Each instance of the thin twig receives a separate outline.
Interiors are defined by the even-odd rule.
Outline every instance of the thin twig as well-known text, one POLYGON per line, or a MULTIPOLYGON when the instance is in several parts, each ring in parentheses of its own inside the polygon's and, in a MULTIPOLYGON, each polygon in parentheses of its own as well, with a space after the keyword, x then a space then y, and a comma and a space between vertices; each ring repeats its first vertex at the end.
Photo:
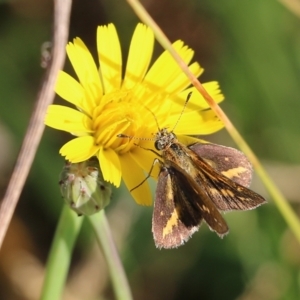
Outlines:
POLYGON ((298 0, 277 0, 283 5, 294 14, 299 18, 300 16, 300 1, 298 0))
POLYGON ((52 103, 55 95, 54 92, 54 87, 58 71, 63 67, 65 56, 65 46, 67 42, 69 29, 69 23, 72 0, 54 0, 54 28, 53 43, 52 60, 48 71, 43 82, 41 89, 37 98, 37 102, 29 123, 25 137, 14 169, 0 208, 0 249, 1 247, 20 195, 23 188, 38 147, 44 130, 44 117, 48 105, 52 103))

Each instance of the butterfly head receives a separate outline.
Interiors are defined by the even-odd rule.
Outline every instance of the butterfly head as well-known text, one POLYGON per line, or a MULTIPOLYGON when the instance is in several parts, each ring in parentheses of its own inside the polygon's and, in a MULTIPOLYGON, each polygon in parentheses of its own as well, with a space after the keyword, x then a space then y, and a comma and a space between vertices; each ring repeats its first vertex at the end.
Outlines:
POLYGON ((175 142, 177 137, 176 136, 173 132, 170 132, 166 129, 168 128, 164 128, 160 130, 155 134, 155 148, 160 151, 166 150, 172 144, 175 142))

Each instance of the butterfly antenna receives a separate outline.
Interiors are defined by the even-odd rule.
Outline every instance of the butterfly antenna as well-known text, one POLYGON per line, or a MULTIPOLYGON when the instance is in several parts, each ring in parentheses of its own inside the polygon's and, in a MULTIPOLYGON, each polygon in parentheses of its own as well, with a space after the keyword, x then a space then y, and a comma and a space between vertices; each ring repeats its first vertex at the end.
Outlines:
MULTIPOLYGON (((152 138, 141 138, 133 136, 131 136, 123 134, 118 134, 117 137, 122 138, 134 139, 139 140, 152 140, 152 138)), ((143 106, 147 111, 151 113, 156 123, 158 129, 160 132, 160 128, 158 122, 158 121, 155 115, 148 107, 144 106, 143 106)))
POLYGON ((117 134, 117 137, 120 138, 126 138, 131 140, 131 139, 135 140, 150 141, 154 139, 152 138, 145 138, 133 136, 128 135, 124 134, 117 134))
POLYGON ((154 115, 153 111, 151 111, 148 107, 144 106, 145 109, 149 111, 152 115, 156 123, 158 129, 160 132, 160 128, 158 122, 158 121, 155 114, 154 115))
POLYGON ((172 130, 172 132, 174 131, 178 124, 182 116, 189 101, 192 94, 192 92, 189 92, 186 99, 183 107, 179 117, 178 118, 172 130))

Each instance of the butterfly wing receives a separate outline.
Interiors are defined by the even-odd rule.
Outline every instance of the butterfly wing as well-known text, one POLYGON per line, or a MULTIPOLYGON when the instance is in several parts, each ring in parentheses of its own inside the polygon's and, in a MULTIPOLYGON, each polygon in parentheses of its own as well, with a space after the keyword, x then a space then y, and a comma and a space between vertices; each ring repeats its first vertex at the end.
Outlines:
POLYGON ((225 221, 207 195, 188 173, 183 170, 176 164, 171 161, 166 161, 169 167, 163 166, 159 175, 153 214, 152 229, 155 243, 157 247, 170 248, 179 246, 189 239, 192 234, 198 229, 203 218, 210 228, 219 235, 222 236, 228 232, 228 227, 225 221))
POLYGON ((196 176, 195 180, 198 184, 203 187, 209 197, 214 203, 218 209, 223 211, 234 210, 246 210, 253 209, 257 207, 266 202, 263 197, 240 184, 219 173, 210 165, 206 161, 200 157, 193 151, 189 150, 188 154, 191 158, 195 165, 198 171, 197 178, 196 176))
POLYGON ((155 245, 159 248, 175 248, 185 243, 195 231, 197 231, 202 219, 201 215, 197 215, 192 214, 191 222, 187 226, 181 221, 178 210, 178 198, 180 203, 188 197, 187 192, 176 185, 177 180, 171 170, 162 166, 158 179, 152 219, 152 229, 155 245))
POLYGON ((252 177, 252 166, 247 157, 240 151, 236 149, 215 144, 207 144, 196 143, 187 147, 190 149, 207 162, 213 169, 232 180, 243 186, 248 187, 250 186, 252 177))

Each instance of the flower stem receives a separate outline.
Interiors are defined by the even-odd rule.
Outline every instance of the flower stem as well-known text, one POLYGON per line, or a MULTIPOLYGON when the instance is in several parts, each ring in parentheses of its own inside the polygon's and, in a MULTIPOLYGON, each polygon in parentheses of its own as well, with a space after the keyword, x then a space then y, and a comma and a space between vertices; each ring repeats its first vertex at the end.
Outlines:
POLYGON ((56 230, 47 263, 46 272, 44 283, 40 299, 45 300, 61 299, 61 297, 65 283, 69 268, 73 248, 84 218, 83 217, 79 217, 66 205, 64 205, 56 230))
POLYGON ((204 98, 219 118, 224 124, 229 133, 233 139, 240 148, 249 158, 266 188, 272 197, 279 210, 300 244, 300 221, 299 219, 289 204, 275 184, 264 169, 251 149, 245 141, 220 107, 207 92, 197 78, 190 71, 188 67, 174 49, 172 45, 165 35, 158 26, 139 1, 135 0, 126 0, 131 6, 140 19, 152 29, 156 38, 165 49, 168 50, 171 55, 191 81, 191 82, 204 98))
POLYGON ((124 270, 113 239, 108 222, 106 218, 104 210, 103 210, 98 213, 93 215, 88 218, 92 225, 95 232, 98 244, 102 247, 105 258, 109 269, 112 282, 116 296, 116 299, 121 300, 133 300, 132 296, 125 272, 124 270))

